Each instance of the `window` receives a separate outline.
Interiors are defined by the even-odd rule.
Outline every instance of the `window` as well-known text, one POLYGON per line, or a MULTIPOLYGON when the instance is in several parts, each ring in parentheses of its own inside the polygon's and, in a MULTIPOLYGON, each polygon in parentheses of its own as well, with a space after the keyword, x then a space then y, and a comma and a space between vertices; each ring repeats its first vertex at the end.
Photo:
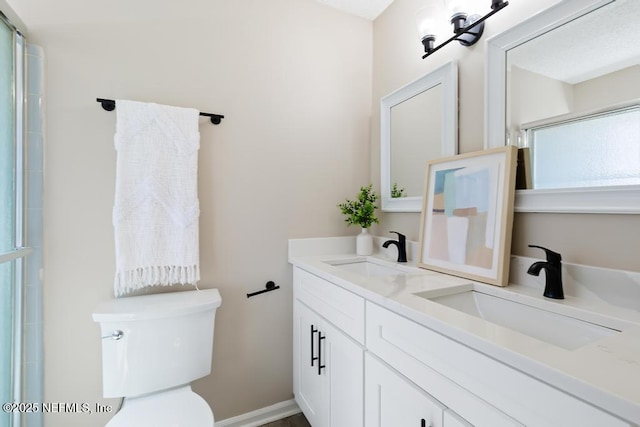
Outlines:
POLYGON ((526 139, 531 151, 533 189, 635 185, 640 185, 640 106, 634 105, 623 108, 561 121, 539 125, 526 129, 526 139))

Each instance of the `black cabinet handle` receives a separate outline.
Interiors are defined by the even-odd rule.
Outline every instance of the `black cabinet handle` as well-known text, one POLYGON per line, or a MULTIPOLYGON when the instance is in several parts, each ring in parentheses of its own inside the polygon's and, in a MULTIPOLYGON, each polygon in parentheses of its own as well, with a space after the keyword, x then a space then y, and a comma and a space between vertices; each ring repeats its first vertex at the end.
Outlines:
POLYGON ((310 333, 311 339, 311 365, 313 368, 315 360, 318 360, 318 357, 315 357, 314 354, 314 334, 318 332, 318 329, 315 328, 314 325, 311 325, 311 335, 310 333))
POLYGON ((421 427, 427 427, 426 425, 426 421, 425 419, 421 419, 421 427))
POLYGON ((322 341, 327 337, 323 336, 321 332, 318 332, 318 375, 322 375, 322 369, 326 367, 322 362, 322 341))

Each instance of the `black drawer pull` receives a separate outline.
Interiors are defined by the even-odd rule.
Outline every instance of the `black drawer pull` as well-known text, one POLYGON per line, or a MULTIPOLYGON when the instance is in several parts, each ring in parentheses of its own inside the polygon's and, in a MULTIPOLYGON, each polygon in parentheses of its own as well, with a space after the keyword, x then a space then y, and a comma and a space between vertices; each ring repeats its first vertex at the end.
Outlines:
POLYGON ((318 332, 318 364, 318 375, 322 375, 322 369, 326 367, 322 362, 322 341, 327 337, 323 336, 321 332, 318 332))
POLYGON ((318 332, 318 329, 315 328, 314 325, 311 325, 311 365, 313 368, 315 360, 318 360, 318 357, 315 357, 314 354, 314 334, 318 332))

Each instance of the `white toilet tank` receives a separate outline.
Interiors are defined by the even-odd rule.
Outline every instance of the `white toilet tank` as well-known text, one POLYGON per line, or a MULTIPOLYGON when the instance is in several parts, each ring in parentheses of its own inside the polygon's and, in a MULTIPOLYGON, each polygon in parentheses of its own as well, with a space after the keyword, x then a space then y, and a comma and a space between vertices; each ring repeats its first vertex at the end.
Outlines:
POLYGON ((210 374, 214 331, 215 312, 222 302, 218 289, 209 289, 118 298, 101 303, 93 313, 93 320, 100 323, 102 339, 103 397, 130 397, 183 385, 210 374))

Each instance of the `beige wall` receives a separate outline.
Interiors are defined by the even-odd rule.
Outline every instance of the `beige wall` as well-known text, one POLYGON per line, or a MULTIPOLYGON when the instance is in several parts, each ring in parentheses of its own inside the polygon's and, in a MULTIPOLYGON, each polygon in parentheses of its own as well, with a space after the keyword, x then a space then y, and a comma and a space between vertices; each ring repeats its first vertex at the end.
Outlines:
POLYGON ((573 85, 536 73, 512 65, 507 75, 507 123, 514 139, 521 130, 521 125, 535 121, 573 112, 574 98, 573 85))
POLYGON ((575 100, 574 111, 583 111, 633 100, 637 101, 640 97, 640 86, 637 82, 640 71, 640 65, 634 65, 605 75, 600 77, 588 80, 574 85, 574 98, 575 100))
POLYGON ((640 66, 636 65, 575 84, 571 84, 558 80, 514 66, 511 67, 507 75, 508 82, 507 119, 514 136, 518 132, 522 124, 530 123, 538 120, 549 119, 555 116, 572 113, 586 113, 592 110, 606 108, 617 104, 637 101, 640 96, 640 87, 637 82, 640 71, 640 66))
MULTIPOLYGON (((291 269, 287 262, 287 238, 348 234, 336 205, 368 181, 371 98, 372 23, 337 11, 310 0, 191 0, 184 2, 158 2, 153 0, 90 2, 83 0, 12 0, 13 7, 29 27, 29 40, 44 47, 46 59, 46 158, 44 307, 45 341, 45 400, 49 402, 110 402, 102 399, 100 333, 90 314, 99 301, 113 297, 114 247, 111 216, 114 193, 115 152, 113 145, 115 114, 104 111, 94 98, 124 98, 190 107, 227 116, 219 127, 202 120, 199 171, 202 288, 219 287, 224 302, 217 315, 212 375, 196 382, 195 389, 210 402, 218 421, 292 398, 292 312, 291 269), (268 279, 276 282, 282 290, 249 299, 244 294, 263 288, 268 279)), ((45 427, 99 426, 106 422, 109 416, 52 414, 45 417, 45 427)))
MULTIPOLYGON (((459 69, 459 152, 469 152, 483 149, 484 119, 484 65, 485 42, 488 38, 505 30, 545 8, 555 4, 558 0, 516 1, 487 21, 483 38, 475 45, 469 48, 464 47, 455 42, 424 60, 421 59, 422 49, 415 27, 415 12, 424 5, 424 0, 396 0, 374 23, 373 96, 371 157, 372 181, 379 185, 379 112, 375 107, 381 97, 451 60, 457 60, 459 69)), ((565 261, 636 271, 640 271, 640 263, 637 256, 640 237, 640 215, 552 214, 529 214, 515 214, 512 254, 542 257, 540 252, 527 248, 527 244, 546 245, 562 253, 565 261)), ((375 234, 384 235, 390 230, 404 231, 411 240, 418 240, 420 213, 382 213, 380 223, 374 230, 375 234)))

